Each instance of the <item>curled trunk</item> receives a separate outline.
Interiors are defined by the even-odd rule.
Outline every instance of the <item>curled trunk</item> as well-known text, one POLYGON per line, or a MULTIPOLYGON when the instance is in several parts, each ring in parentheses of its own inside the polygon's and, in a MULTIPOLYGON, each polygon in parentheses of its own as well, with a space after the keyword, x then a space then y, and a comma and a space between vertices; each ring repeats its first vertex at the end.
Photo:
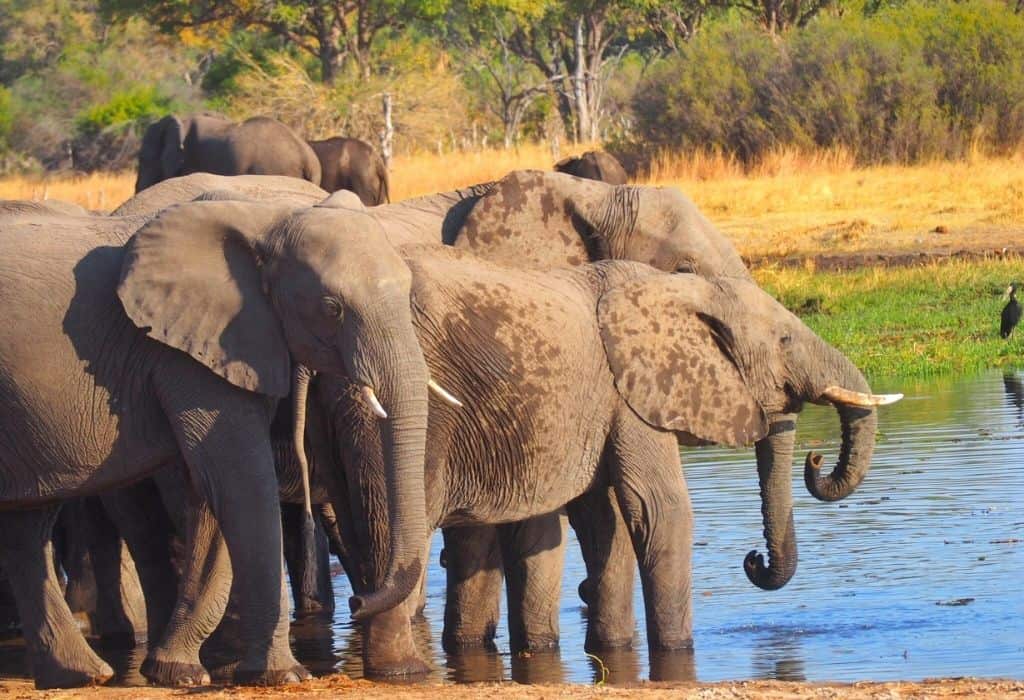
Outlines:
POLYGON ((748 553, 744 561, 744 570, 749 580, 763 590, 774 590, 782 588, 796 572, 798 556, 792 508, 792 464, 795 433, 795 415, 783 415, 774 421, 768 436, 758 441, 755 445, 761 498, 765 540, 768 554, 768 562, 766 566, 763 556, 755 550, 748 553))
MULTIPOLYGON (((828 474, 823 476, 820 472, 824 459, 813 452, 808 454, 805 462, 804 477, 807 490, 816 498, 823 501, 837 501, 851 494, 863 480, 869 471, 874 448, 877 425, 877 411, 873 408, 859 407, 836 402, 835 406, 841 422, 842 440, 836 467, 828 474)), ((833 349, 829 348, 838 358, 839 376, 832 383, 857 392, 870 393, 870 389, 863 376, 850 361, 833 349)))

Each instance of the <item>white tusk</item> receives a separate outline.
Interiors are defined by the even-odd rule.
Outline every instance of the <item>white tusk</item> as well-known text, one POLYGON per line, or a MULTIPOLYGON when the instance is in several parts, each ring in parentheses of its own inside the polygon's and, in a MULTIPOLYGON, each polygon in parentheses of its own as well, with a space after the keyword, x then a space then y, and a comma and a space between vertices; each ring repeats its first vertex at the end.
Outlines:
POLYGON ((434 379, 428 379, 428 388, 440 397, 444 401, 449 404, 458 408, 463 408, 463 403, 438 384, 434 379))
POLYGON ((369 406, 378 418, 385 419, 389 416, 378 400, 372 387, 368 386, 363 386, 360 393, 363 399, 369 406))
POLYGON ((826 388, 822 394, 822 396, 832 402, 862 407, 889 405, 900 400, 905 396, 901 393, 889 394, 871 394, 850 390, 834 385, 826 388))

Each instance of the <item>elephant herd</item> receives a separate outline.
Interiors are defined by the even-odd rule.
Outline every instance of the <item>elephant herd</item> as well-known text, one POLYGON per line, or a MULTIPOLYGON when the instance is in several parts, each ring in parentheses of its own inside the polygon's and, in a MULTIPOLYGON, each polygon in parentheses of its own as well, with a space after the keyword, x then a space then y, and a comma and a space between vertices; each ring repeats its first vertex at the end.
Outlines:
MULTIPOLYGON (((640 571, 648 645, 653 653, 692 645, 692 519, 678 445, 754 445, 767 555, 751 552, 743 563, 749 580, 763 589, 781 588, 797 570, 791 479, 796 419, 805 402, 833 405, 841 421, 843 442, 835 468, 823 475, 821 455, 806 455, 805 487, 818 500, 835 501, 852 493, 870 470, 878 407, 900 397, 874 394, 856 367, 755 284, 734 247, 677 189, 616 185, 556 172, 516 171, 493 183, 368 208, 357 197, 284 176, 196 174, 158 179, 108 216, 53 203, 0 202, 0 495, 0 563, 13 594, 37 688, 107 682, 112 668, 89 647, 72 615, 56 563, 54 526, 86 502, 112 524, 142 591, 145 678, 161 685, 198 685, 211 681, 205 641, 228 638, 234 683, 280 684, 309 677, 290 649, 285 559, 297 611, 333 610, 327 558, 335 553, 351 583, 350 615, 363 627, 363 668, 376 677, 420 674, 429 668, 413 638, 433 531, 443 529, 446 582, 445 649, 493 649, 500 597, 505 592, 513 653, 555 647, 567 522, 574 528, 586 565, 587 649, 627 647, 635 636, 632 603, 635 572, 640 571)), ((168 128, 153 148, 188 164, 189 141, 213 133, 200 121, 168 128)), ((91 559, 97 582, 123 563, 116 554, 91 559)))
POLYGON ((203 172, 221 175, 278 175, 306 180, 330 192, 344 189, 354 192, 363 204, 372 206, 390 202, 388 173, 383 160, 369 144, 358 139, 338 137, 306 142, 286 125, 272 118, 259 116, 236 123, 214 114, 195 114, 183 117, 171 114, 151 125, 144 134, 139 154, 136 193, 167 179, 192 173, 203 172))

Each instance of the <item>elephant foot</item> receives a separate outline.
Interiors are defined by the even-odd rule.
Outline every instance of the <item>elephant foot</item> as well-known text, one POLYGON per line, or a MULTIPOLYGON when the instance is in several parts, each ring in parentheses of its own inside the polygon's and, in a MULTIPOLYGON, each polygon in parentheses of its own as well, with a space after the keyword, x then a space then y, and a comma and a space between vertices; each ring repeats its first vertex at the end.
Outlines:
POLYGON ((367 678, 378 679, 405 677, 424 676, 431 673, 432 669, 426 662, 417 655, 387 663, 377 663, 364 660, 364 673, 367 678))
POLYGON ((150 656, 143 663, 140 669, 141 674, 154 685, 169 687, 186 687, 205 686, 211 683, 210 675, 203 666, 197 663, 191 663, 156 659, 150 656))
POLYGON ((444 635, 442 642, 442 646, 444 651, 451 654, 460 654, 468 652, 481 651, 491 653, 497 651, 497 646, 494 640, 495 634, 491 632, 484 636, 476 635, 444 635))
POLYGON ((32 666, 35 685, 36 689, 41 690, 67 688, 74 688, 106 684, 115 675, 112 667, 94 654, 92 658, 84 659, 75 664, 64 663, 50 656, 35 659, 32 666))
POLYGON ((649 640, 649 650, 652 652, 665 652, 688 651, 693 649, 693 641, 692 637, 687 637, 683 638, 675 639, 670 638, 662 639, 649 640))
POLYGON ((244 669, 240 667, 235 670, 233 681, 235 685, 262 686, 276 686, 297 683, 308 680, 312 677, 309 671, 300 664, 296 664, 290 668, 281 670, 261 669, 244 669))

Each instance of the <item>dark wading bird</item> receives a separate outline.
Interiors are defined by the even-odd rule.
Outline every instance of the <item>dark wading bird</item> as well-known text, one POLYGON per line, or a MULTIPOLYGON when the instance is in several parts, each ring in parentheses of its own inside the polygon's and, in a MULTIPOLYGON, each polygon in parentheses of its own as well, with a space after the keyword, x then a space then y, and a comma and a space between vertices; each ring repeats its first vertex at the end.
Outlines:
POLYGON ((1017 290, 1017 283, 1015 282, 1010 284, 1006 291, 1009 300, 1002 310, 1000 334, 1002 338, 1007 339, 1021 319, 1022 311, 1021 306, 1015 295, 1017 290))

